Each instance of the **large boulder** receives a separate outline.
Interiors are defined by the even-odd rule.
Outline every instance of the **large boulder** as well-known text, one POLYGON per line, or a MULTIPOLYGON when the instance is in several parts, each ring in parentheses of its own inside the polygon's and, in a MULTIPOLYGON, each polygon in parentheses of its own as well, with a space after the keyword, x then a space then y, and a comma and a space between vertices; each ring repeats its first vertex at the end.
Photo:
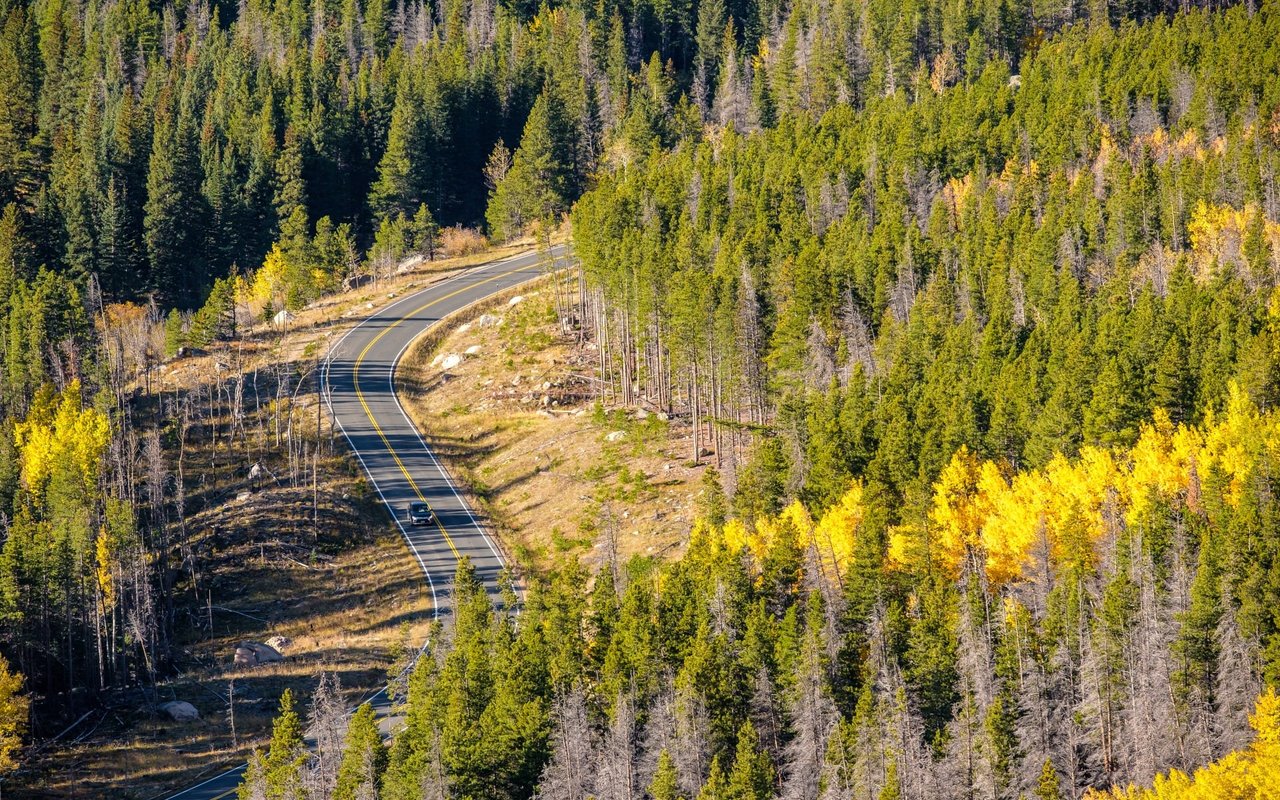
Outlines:
POLYGON ((190 722, 200 719, 200 713, 193 705, 185 701, 179 701, 175 700, 164 703, 160 707, 160 711, 170 719, 175 722, 190 722))
POLYGON ((252 667, 263 664, 283 661, 283 656, 276 649, 266 644, 253 642, 242 642, 236 645, 234 656, 234 663, 239 666, 252 667))
POLYGON ((372 275, 366 273, 364 274, 358 274, 347 276, 342 283, 343 290, 348 292, 366 285, 372 281, 372 275))
POLYGON ((292 641, 289 637, 279 635, 270 637, 265 640, 265 644, 280 653, 284 653, 292 644, 292 641))

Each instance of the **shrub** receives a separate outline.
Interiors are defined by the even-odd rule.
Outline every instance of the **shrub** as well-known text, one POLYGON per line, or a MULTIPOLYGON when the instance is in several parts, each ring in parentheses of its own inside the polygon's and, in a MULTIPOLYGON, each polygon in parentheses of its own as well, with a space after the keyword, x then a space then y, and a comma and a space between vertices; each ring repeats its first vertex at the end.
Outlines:
POLYGON ((443 229, 440 236, 442 253, 447 258, 469 255, 484 251, 489 245, 488 239, 476 229, 459 226, 454 226, 443 229))

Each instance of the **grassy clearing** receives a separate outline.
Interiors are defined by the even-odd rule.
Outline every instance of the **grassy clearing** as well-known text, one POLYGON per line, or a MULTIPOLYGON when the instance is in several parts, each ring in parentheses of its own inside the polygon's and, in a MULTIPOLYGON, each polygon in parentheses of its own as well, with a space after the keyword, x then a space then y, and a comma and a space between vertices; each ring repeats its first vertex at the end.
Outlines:
POLYGON ((689 432, 687 423, 662 419, 659 415, 605 409, 596 402, 591 378, 595 353, 559 335, 550 293, 533 288, 514 306, 504 301, 471 310, 468 321, 413 345, 401 365, 398 385, 407 410, 450 469, 467 487, 498 530, 501 539, 523 565, 536 569, 569 555, 598 566, 612 549, 623 559, 636 554, 658 556, 678 552, 691 527, 694 501, 703 468, 688 465, 689 432), (446 370, 442 366, 453 355, 462 362, 446 370))

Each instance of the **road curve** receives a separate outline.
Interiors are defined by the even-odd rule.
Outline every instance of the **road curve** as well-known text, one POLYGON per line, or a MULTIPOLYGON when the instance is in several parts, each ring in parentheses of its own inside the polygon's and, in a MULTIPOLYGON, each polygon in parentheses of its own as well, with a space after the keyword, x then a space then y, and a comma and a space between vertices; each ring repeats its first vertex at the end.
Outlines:
MULTIPOLYGON (((452 580, 460 557, 469 556, 479 578, 496 601, 499 594, 498 580, 504 565, 501 553, 402 407, 394 390, 396 365, 413 340, 450 313, 545 273, 546 254, 530 252, 474 267, 403 298, 372 313, 333 344, 323 370, 323 389, 329 411, 418 561, 432 594, 435 616, 448 614, 452 580), (424 499, 436 510, 437 522, 427 526, 409 526, 406 509, 409 501, 424 499)), ((246 767, 242 765, 170 796, 166 800, 221 800, 234 797, 246 767)), ((392 725, 392 704, 383 689, 369 698, 386 733, 392 725)))

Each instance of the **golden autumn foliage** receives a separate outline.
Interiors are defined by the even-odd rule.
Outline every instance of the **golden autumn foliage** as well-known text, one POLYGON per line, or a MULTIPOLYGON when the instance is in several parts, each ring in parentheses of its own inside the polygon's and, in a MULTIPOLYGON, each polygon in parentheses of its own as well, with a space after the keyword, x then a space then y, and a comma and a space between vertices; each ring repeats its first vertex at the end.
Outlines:
POLYGON ((827 511, 813 529, 812 537, 824 569, 833 572, 835 576, 843 575, 853 557, 855 539, 862 525, 865 515, 865 508, 863 504, 863 484, 856 479, 838 502, 827 511))
MULTIPOLYGON (((993 588, 1020 578, 1035 559, 1047 557, 1092 560, 1095 543, 1114 532, 1121 523, 1141 524, 1156 503, 1197 513, 1203 510, 1206 477, 1212 475, 1217 499, 1226 506, 1237 506, 1265 450, 1280 451, 1280 414, 1262 413, 1244 391, 1232 384, 1223 410, 1207 413, 1201 426, 1174 425, 1163 411, 1158 411, 1131 448, 1117 451, 1085 446, 1074 459, 1059 454, 1041 469, 1010 474, 1002 465, 982 459, 962 446, 936 479, 925 525, 906 520, 886 530, 886 563, 890 569, 907 569, 933 562, 957 573, 967 558, 979 559, 993 588)), ((838 579, 849 568, 866 514, 863 483, 855 479, 841 499, 815 521, 801 504, 793 503, 776 516, 757 519, 753 525, 731 518, 720 531, 708 531, 728 551, 745 550, 760 564, 785 526, 794 531, 801 548, 814 548, 822 568, 838 579)))
POLYGON ((840 500, 816 522, 802 504, 793 501, 776 516, 757 519, 752 526, 737 518, 728 520, 721 529, 715 530, 704 520, 696 521, 692 538, 708 539, 713 548, 722 548, 730 552, 745 550, 760 564, 786 528, 795 534, 797 545, 805 551, 813 550, 822 569, 834 580, 845 574, 853 557, 854 544, 865 514, 862 483, 855 480, 840 500))
POLYGON ((26 729, 29 709, 29 698, 22 693, 23 679, 22 674, 11 672, 8 662, 0 656, 0 774, 11 771, 17 766, 16 755, 21 746, 21 738, 26 729))
POLYGON ((92 492, 96 483, 102 458, 110 442, 110 421, 104 413, 96 409, 83 406, 79 381, 73 381, 54 404, 35 404, 27 420, 15 425, 15 440, 21 456, 21 475, 26 488, 34 494, 41 494, 53 477, 70 481, 84 492, 92 492))
POLYGON ((1257 735, 1250 748, 1232 754, 1189 775, 1177 770, 1157 777, 1151 790, 1132 787, 1114 789, 1108 792, 1090 791, 1085 800, 1266 800, 1280 796, 1280 698, 1272 688, 1258 699, 1255 712, 1249 720, 1257 735))
MULTIPOLYGON (((1192 250, 1195 273, 1201 280, 1209 280, 1218 266, 1238 263, 1242 258, 1242 246, 1249 229, 1258 223, 1261 212, 1255 204, 1246 204, 1241 210, 1225 205, 1211 205, 1201 199, 1196 206, 1187 225, 1188 234, 1192 250)), ((1280 224, 1263 218, 1261 222, 1263 232, 1273 252, 1280 253, 1280 224)))
MULTIPOLYGON (((935 484, 929 520, 931 553, 956 570, 970 551, 983 553, 989 580, 996 585, 1018 578, 1039 544, 1046 543, 1055 556, 1088 551, 1082 545, 1096 543, 1121 516, 1135 524, 1156 500, 1193 511, 1200 510, 1203 477, 1211 473, 1219 476, 1222 502, 1235 507, 1258 461, 1259 448, 1280 449, 1280 415, 1262 414, 1238 385, 1230 388, 1225 410, 1209 414, 1201 427, 1173 426, 1164 412, 1157 412, 1154 423, 1145 426, 1135 446, 1119 453, 1086 446, 1075 460, 1058 455, 1044 469, 1017 474, 1007 482, 995 463, 982 463, 964 447, 956 453, 935 484)), ((890 539, 891 554, 905 560, 909 545, 890 539)))
POLYGON ((272 304, 278 306, 282 306, 288 283, 288 266, 284 253, 279 244, 276 244, 266 256, 262 265, 253 275, 251 283, 247 291, 250 300, 260 305, 272 304))
POLYGON ((101 596, 104 609, 109 610, 114 607, 116 599, 115 584, 113 572, 113 561, 109 534, 104 525, 97 537, 95 543, 95 576, 101 596))

